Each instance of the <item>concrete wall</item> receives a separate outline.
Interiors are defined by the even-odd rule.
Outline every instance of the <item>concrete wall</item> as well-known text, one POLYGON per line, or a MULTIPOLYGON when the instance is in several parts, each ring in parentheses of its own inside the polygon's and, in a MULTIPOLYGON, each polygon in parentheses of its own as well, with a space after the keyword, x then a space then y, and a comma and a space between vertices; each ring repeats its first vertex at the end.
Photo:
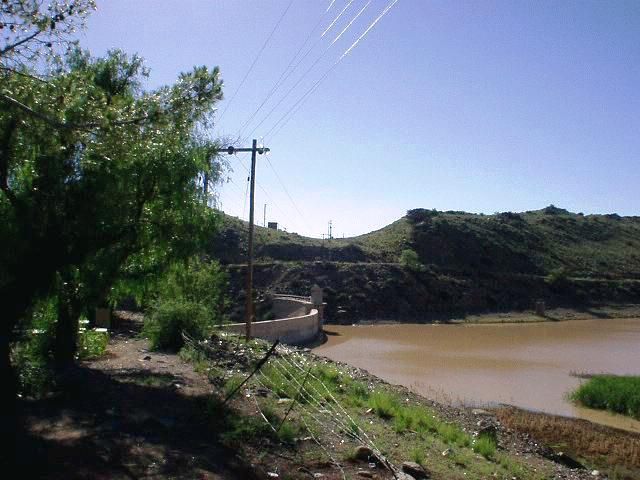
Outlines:
POLYGON ((275 297, 273 300, 273 312, 275 317, 279 319, 291 317, 296 317, 306 315, 311 312, 312 306, 308 299, 303 299, 303 297, 288 297, 275 297))
MULTIPOLYGON (((321 315, 305 297, 291 297, 279 296, 274 299, 274 313, 279 317, 281 312, 285 318, 280 318, 273 320, 256 322, 252 323, 252 335, 257 338, 265 339, 272 342, 278 339, 284 343, 301 345, 316 340, 322 329, 321 315)), ((245 323, 236 323, 222 326, 221 330, 239 334, 245 334, 245 323)))

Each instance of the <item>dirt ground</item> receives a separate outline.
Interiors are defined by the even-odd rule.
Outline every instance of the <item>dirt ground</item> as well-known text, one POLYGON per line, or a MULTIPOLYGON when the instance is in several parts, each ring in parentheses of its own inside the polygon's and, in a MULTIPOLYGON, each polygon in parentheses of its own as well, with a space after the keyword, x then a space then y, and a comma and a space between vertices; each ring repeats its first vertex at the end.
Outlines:
POLYGON ((135 318, 123 322, 111 340, 107 356, 97 361, 83 363, 70 376, 68 393, 37 401, 26 401, 23 405, 26 435, 19 446, 22 478, 77 479, 187 478, 192 479, 223 479, 254 478, 254 473, 231 451, 222 445, 208 427, 202 415, 204 402, 211 391, 210 383, 176 355, 148 351, 148 341, 136 338, 140 323, 135 318))

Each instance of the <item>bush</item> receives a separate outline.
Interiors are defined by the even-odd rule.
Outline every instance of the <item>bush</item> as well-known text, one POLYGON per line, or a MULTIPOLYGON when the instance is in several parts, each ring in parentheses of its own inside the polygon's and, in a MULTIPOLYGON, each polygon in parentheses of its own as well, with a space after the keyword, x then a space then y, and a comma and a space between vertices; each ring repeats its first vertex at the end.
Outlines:
POLYGON ((156 286, 155 300, 149 310, 143 333, 150 338, 152 349, 179 350, 183 345, 182 332, 197 339, 204 339, 210 335, 214 326, 222 322, 226 301, 225 293, 227 279, 217 262, 207 262, 194 257, 186 261, 172 265, 156 286))
POLYGON ((92 330, 80 330, 78 337, 78 348, 77 350, 79 359, 86 360, 98 358, 105 353, 109 339, 109 335, 107 331, 101 331, 107 329, 96 329, 92 330))
POLYGON ((424 271, 425 269, 424 265, 420 262, 418 254, 414 250, 410 249, 406 249, 401 252, 399 263, 404 267, 410 270, 415 272, 424 271))
POLYGON ((173 264, 159 282, 156 288, 156 303, 160 301, 181 300, 201 305, 206 308, 213 323, 222 323, 222 315, 225 309, 227 301, 225 295, 227 284, 227 277, 217 262, 200 260, 199 258, 192 258, 187 261, 173 264))
POLYGON ((24 324, 26 335, 19 341, 14 344, 11 357, 18 375, 19 390, 22 395, 39 398, 53 387, 53 373, 51 365, 51 354, 53 346, 55 323, 57 319, 57 302, 53 299, 48 299, 39 303, 34 309, 31 315, 24 324))
POLYGON ((546 283, 553 287, 561 287, 566 285, 568 281, 569 277, 569 273, 566 268, 561 266, 550 271, 545 279, 546 283))
POLYGON ((207 338, 211 333, 213 325, 210 314, 204 306, 198 303, 182 300, 170 300, 158 304, 153 308, 150 316, 145 322, 143 333, 151 340, 151 349, 163 349, 177 352, 184 344, 182 336, 183 332, 197 340, 207 338))

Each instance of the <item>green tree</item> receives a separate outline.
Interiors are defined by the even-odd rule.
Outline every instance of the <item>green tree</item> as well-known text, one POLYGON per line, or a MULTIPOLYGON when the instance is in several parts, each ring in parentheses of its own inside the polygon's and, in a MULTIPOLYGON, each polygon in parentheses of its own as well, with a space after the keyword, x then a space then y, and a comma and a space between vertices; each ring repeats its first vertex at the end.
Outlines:
MULTIPOLYGON (((173 255, 192 253, 194 240, 202 237, 215 219, 206 205, 199 176, 212 173, 213 142, 194 141, 194 129, 208 119, 216 102, 222 97, 222 85, 217 68, 198 67, 180 76, 176 84, 145 93, 139 89, 145 73, 141 60, 114 50, 103 59, 93 59, 78 50, 70 54, 64 67, 45 81, 25 71, 3 70, 0 94, 0 206, 0 303, 4 309, 0 330, 0 371, 6 405, 15 402, 15 380, 10 361, 10 345, 16 328, 38 298, 58 294, 57 350, 60 363, 73 361, 78 314, 88 302, 96 302, 105 297, 115 279, 133 258, 144 259, 148 266, 166 264, 173 255)), ((3 414, 7 426, 16 419, 10 408, 3 414)))

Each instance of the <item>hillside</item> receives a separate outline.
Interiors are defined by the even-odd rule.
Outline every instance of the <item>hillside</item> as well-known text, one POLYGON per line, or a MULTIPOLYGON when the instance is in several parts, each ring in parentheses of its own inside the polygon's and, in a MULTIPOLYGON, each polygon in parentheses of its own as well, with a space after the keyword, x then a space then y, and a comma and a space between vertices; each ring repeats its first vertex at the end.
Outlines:
MULTIPOLYGON (((379 230, 352 238, 324 240, 256 227, 256 284, 259 288, 305 294, 314 282, 327 290, 330 318, 342 321, 381 318, 429 319, 480 312, 529 309, 536 299, 545 299, 550 306, 585 307, 610 303, 640 303, 640 217, 623 217, 616 215, 583 215, 550 206, 545 209, 520 213, 507 212, 488 215, 418 209, 410 210, 406 216, 379 230), (417 252, 421 265, 408 268, 398 263, 402 252, 407 249, 417 252)), ((212 241, 211 254, 228 264, 243 264, 246 260, 247 223, 225 215, 221 234, 212 241)), ((241 294, 243 266, 238 265, 229 267, 234 294, 241 294)))
MULTIPOLYGON (((392 263, 397 262, 399 252, 410 245, 412 228, 406 217, 401 219, 379 230, 361 236, 346 238, 336 238, 328 240, 306 237, 293 233, 256 226, 254 240, 256 260, 261 261, 311 261, 322 260, 346 262, 381 262, 392 263)), ((225 263, 246 263, 246 251, 248 231, 248 223, 237 218, 223 215, 221 232, 211 243, 211 254, 225 263)))
MULTIPOLYGON (((622 217, 615 214, 605 215, 582 215, 551 206, 541 210, 518 213, 507 212, 488 215, 418 209, 412 210, 404 217, 379 230, 356 237, 327 240, 304 237, 296 234, 256 227, 255 242, 257 259, 268 261, 306 261, 325 260, 345 262, 370 262, 397 263, 403 249, 412 248, 418 253, 423 264, 436 266, 447 271, 466 272, 503 272, 544 275, 563 267, 571 276, 597 278, 640 278, 640 217, 622 217)), ((213 242, 212 249, 226 263, 241 263, 245 261, 247 229, 246 223, 234 217, 224 216, 222 234, 213 242)))

